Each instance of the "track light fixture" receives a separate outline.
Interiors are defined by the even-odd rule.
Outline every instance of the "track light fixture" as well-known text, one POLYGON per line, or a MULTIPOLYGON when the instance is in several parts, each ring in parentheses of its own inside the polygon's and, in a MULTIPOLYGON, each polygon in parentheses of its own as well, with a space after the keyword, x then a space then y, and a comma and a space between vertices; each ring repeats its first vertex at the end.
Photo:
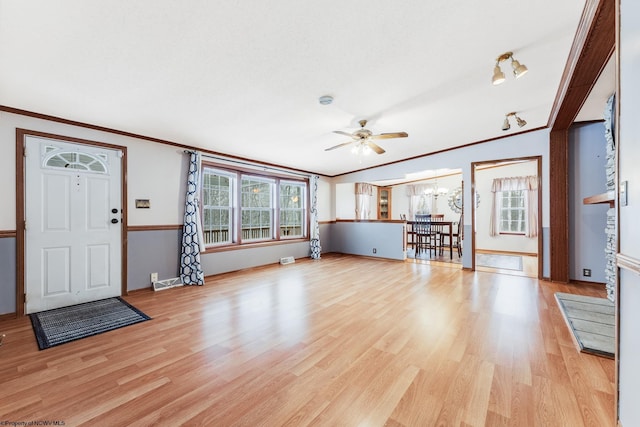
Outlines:
POLYGON ((525 126, 528 123, 523 119, 521 118, 516 115, 516 112, 511 112, 507 114, 506 113, 502 128, 503 131, 506 131, 510 129, 510 125, 509 118, 511 116, 515 117, 518 126, 521 127, 525 126))
POLYGON ((506 52, 498 57, 495 64, 494 69, 492 81, 492 85, 499 85, 505 81, 505 75, 502 71, 500 67, 500 63, 505 61, 511 58, 511 63, 513 70, 513 74, 515 78, 519 78, 525 74, 526 74, 528 70, 526 66, 513 58, 513 52, 506 52))

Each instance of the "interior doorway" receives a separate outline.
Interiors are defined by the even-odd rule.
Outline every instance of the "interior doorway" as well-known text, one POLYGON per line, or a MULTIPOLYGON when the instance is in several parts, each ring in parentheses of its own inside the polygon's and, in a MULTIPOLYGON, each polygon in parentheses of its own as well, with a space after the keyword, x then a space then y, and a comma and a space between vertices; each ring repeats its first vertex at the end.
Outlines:
POLYGON ((482 195, 483 200, 472 207, 472 269, 476 270, 531 277, 542 278, 542 271, 541 174, 541 156, 507 159, 472 163, 472 177, 473 193, 482 195))

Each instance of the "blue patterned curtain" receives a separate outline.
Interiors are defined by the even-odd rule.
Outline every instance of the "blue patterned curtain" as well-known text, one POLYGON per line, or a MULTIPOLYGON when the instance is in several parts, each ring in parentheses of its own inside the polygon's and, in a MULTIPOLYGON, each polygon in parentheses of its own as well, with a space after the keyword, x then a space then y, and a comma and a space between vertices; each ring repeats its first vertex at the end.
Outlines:
POLYGON ((200 173, 200 154, 197 152, 191 152, 187 181, 186 202, 184 216, 182 243, 180 275, 183 285, 204 285, 204 273, 201 267, 200 257, 201 247, 203 241, 199 209, 200 173))
POLYGON ((311 255, 311 259, 320 259, 321 253, 320 238, 317 205, 317 196, 319 175, 312 175, 310 179, 311 195, 310 224, 311 229, 310 232, 311 241, 310 239, 311 255))

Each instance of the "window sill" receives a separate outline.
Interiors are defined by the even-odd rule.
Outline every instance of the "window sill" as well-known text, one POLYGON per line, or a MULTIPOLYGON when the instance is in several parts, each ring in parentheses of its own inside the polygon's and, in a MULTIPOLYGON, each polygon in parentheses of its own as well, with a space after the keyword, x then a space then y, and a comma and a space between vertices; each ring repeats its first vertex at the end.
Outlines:
POLYGON ((200 254, 206 254, 239 250, 263 247, 274 246, 286 244, 298 243, 305 242, 309 242, 309 238, 290 238, 292 239, 272 240, 252 243, 238 244, 210 247, 200 254))

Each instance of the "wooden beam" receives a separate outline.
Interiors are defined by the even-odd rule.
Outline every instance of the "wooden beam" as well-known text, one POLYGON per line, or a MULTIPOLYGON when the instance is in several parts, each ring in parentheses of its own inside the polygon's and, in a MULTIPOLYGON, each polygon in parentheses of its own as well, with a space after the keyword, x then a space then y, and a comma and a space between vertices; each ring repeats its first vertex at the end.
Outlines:
POLYGON ((615 49, 615 0, 588 0, 582 15, 563 75, 549 119, 548 125, 552 130, 567 129, 571 126, 615 49))
POLYGON ((550 131, 550 134, 550 208, 550 280, 558 282, 569 282, 569 202, 568 191, 569 187, 568 170, 569 163, 568 154, 569 141, 568 136, 568 129, 550 131))

